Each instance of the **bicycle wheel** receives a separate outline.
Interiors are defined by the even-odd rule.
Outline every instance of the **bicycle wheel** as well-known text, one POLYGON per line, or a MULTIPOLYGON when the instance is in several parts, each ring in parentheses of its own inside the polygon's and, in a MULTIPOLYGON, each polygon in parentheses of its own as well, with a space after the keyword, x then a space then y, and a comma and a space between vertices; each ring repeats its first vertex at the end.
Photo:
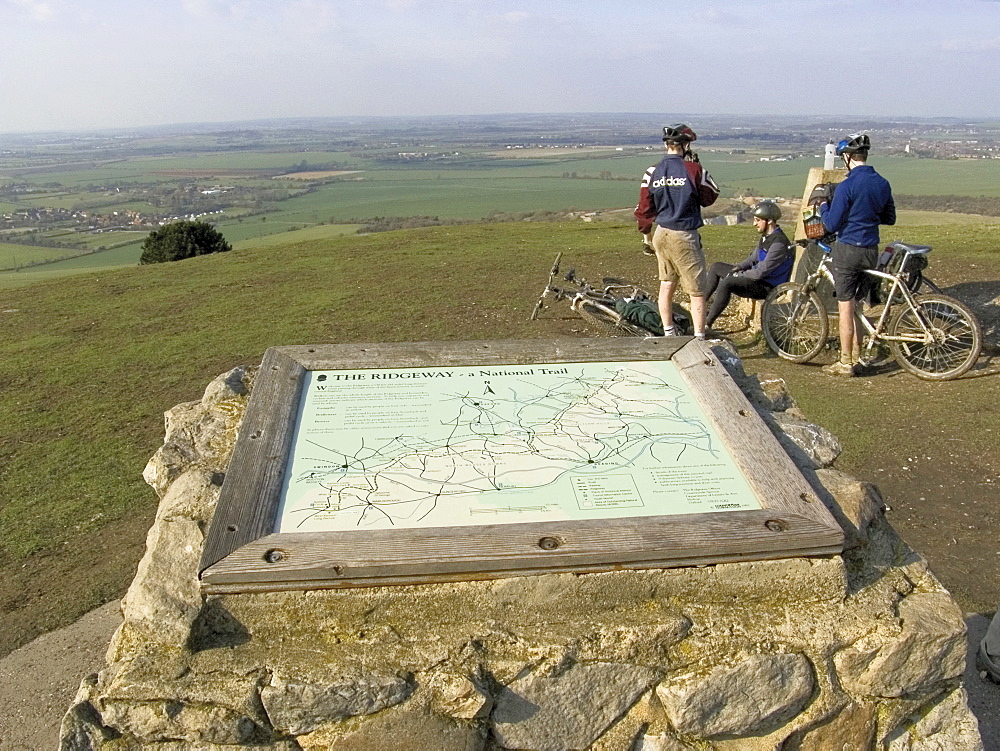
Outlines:
POLYGON ((617 312, 599 303, 593 302, 583 302, 576 309, 578 314, 588 322, 597 325, 597 327, 614 336, 628 336, 641 337, 652 336, 652 333, 623 319, 617 312))
POLYGON ((968 371, 979 357, 982 346, 982 335, 979 323, 974 313, 962 303, 944 295, 928 294, 915 297, 915 308, 904 306, 893 316, 888 328, 889 335, 894 338, 889 341, 890 351, 902 368, 923 379, 940 381, 954 379, 968 371), (930 334, 925 334, 921 321, 926 325, 930 334), (897 337, 903 341, 893 340, 897 337))
POLYGON ((813 291, 805 291, 801 285, 796 283, 785 283, 776 287, 770 292, 762 305, 761 316, 761 326, 767 344, 777 355, 792 362, 803 363, 812 359, 826 346, 828 335, 828 316, 819 295, 813 291))

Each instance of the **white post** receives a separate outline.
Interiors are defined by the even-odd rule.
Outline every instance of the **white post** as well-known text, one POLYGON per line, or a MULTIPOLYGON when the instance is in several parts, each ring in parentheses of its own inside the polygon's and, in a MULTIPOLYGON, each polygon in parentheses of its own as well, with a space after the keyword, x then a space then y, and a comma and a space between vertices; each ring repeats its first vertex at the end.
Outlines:
POLYGON ((835 168, 836 147, 832 141, 825 146, 824 165, 824 170, 831 170, 835 168))

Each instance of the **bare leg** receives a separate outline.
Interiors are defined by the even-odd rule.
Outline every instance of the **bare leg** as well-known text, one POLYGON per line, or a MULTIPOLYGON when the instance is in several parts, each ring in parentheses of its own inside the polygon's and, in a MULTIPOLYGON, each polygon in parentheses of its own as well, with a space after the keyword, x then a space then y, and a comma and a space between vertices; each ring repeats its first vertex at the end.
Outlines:
POLYGON ((852 360, 855 340, 856 326, 861 327, 854 319, 854 300, 838 301, 839 323, 839 335, 841 347, 840 361, 847 364, 852 364, 852 360))
POLYGON ((696 336, 705 334, 705 298, 702 296, 690 296, 690 307, 692 318, 693 329, 696 336))
POLYGON ((854 364, 858 364, 862 353, 862 347, 866 331, 860 319, 861 311, 857 309, 857 304, 855 304, 855 315, 851 317, 854 322, 854 335, 853 348, 852 352, 858 354, 853 359, 854 364))
POLYGON ((665 329, 672 327, 672 304, 674 292, 677 282, 661 281, 658 298, 658 307, 662 323, 665 329))

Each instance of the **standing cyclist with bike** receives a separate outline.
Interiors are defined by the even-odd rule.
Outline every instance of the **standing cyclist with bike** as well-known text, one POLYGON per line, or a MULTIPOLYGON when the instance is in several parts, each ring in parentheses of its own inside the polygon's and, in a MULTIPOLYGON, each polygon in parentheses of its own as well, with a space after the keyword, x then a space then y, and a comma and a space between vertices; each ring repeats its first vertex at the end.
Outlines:
POLYGON ((833 272, 838 305, 841 352, 839 361, 823 368, 824 372, 840 376, 850 377, 856 375, 862 336, 861 328, 854 315, 856 305, 878 281, 864 272, 876 267, 878 256, 879 224, 893 225, 897 219, 889 182, 865 163, 871 146, 868 134, 854 134, 840 141, 835 153, 842 158, 848 171, 847 177, 838 185, 831 201, 821 203, 819 210, 825 230, 838 235, 832 246, 833 272))
POLYGON ((674 334, 672 311, 673 297, 678 281, 689 296, 694 335, 698 338, 705 338, 705 294, 707 290, 706 262, 698 230, 703 224, 701 209, 714 203, 719 194, 719 189, 691 152, 690 145, 697 137, 693 130, 684 123, 663 127, 663 139, 667 155, 656 165, 647 170, 642 180, 639 203, 635 210, 639 231, 646 235, 652 234, 652 246, 657 259, 660 284, 658 306, 666 337, 674 334))

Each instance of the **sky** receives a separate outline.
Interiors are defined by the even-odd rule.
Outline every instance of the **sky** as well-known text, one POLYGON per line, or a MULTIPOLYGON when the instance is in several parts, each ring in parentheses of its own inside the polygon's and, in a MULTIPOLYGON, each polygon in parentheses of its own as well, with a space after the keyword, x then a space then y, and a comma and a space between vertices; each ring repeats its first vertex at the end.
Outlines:
POLYGON ((0 132, 28 132, 294 117, 526 113, 612 112, 1000 118, 1000 0, 785 0, 781 2, 718 0, 691 3, 609 0, 0 0, 0 132))

